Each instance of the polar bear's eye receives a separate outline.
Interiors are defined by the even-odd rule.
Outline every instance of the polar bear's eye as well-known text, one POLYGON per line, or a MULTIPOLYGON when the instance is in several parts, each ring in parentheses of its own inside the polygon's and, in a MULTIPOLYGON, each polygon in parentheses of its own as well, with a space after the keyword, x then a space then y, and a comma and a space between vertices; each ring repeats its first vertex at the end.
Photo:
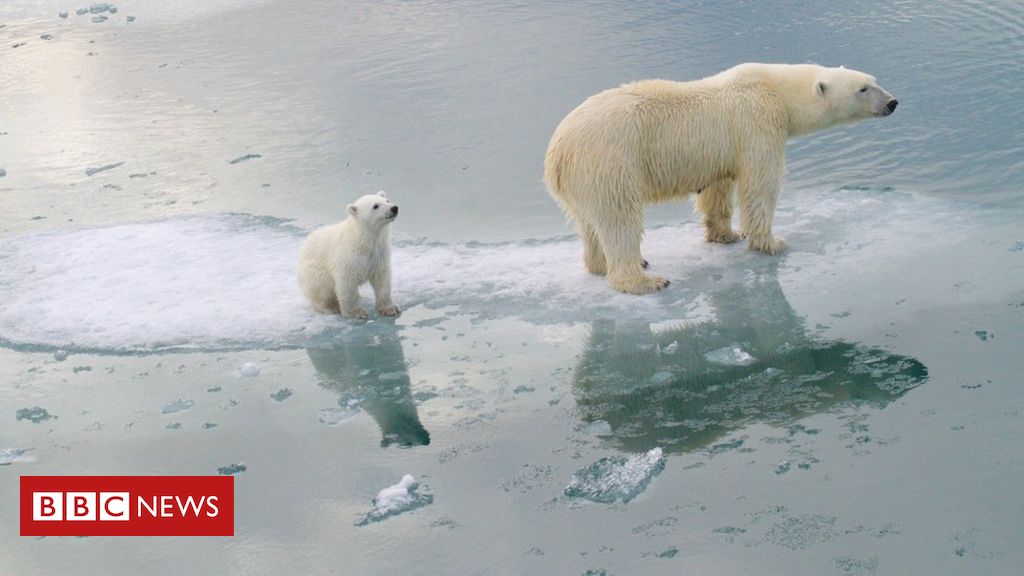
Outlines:
POLYGON ((377 210, 379 208, 379 204, 374 204, 372 208, 373 210, 377 210))
POLYGON ((869 87, 865 86, 861 88, 859 92, 863 93, 867 92, 868 88, 869 87))

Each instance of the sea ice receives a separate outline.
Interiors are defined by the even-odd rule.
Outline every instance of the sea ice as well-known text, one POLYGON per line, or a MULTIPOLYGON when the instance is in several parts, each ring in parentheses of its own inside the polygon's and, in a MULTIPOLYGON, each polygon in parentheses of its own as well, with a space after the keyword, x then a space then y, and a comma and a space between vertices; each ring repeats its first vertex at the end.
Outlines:
MULTIPOLYGON (((92 176, 98 173, 113 169, 118 167, 124 164, 124 162, 117 162, 119 163, 110 164, 97 167, 93 167, 85 169, 85 174, 88 176, 92 176)), ((101 18, 104 20, 99 20, 93 19, 94 22, 100 22, 107 19, 104 15, 96 18, 101 18)))
POLYGON ((196 403, 192 400, 188 399, 179 399, 163 407, 162 414, 171 414, 188 410, 196 403))
POLYGON ((60 11, 59 13, 59 17, 63 19, 69 18, 68 17, 68 11, 60 11))
POLYGON ((38 406, 30 408, 23 408, 16 411, 16 419, 19 421, 28 421, 37 424, 57 417, 49 414, 47 410, 38 406))
POLYGON ((590 465, 575 472, 564 492, 565 496, 582 498, 601 503, 613 503, 620 499, 623 503, 630 501, 644 491, 651 480, 655 476, 664 468, 665 459, 661 448, 655 448, 645 453, 629 457, 623 456, 605 457, 590 465))
POLYGON ((230 464, 222 467, 218 467, 217 472, 221 475, 234 475, 245 471, 248 467, 243 463, 236 464, 230 464))
POLYGON ((26 449, 4 448, 0 448, 0 465, 9 465, 15 462, 28 462, 35 461, 33 457, 25 455, 28 450, 26 449))
POLYGON ((597 420, 587 424, 582 428, 582 432, 589 435, 596 436, 610 436, 614 432, 611 426, 606 420, 597 420))
POLYGON ((731 366, 746 366, 751 364, 757 362, 757 358, 753 357, 738 345, 733 345, 717 349, 706 353, 705 358, 710 362, 717 364, 731 366))
POLYGON ((96 15, 91 18, 92 23, 100 23, 104 22, 108 20, 108 17, 104 15, 96 15))
POLYGON ((99 14, 108 10, 110 6, 108 3, 94 3, 89 6, 89 12, 95 14, 99 14))
POLYGON ((418 484, 413 476, 406 474, 398 484, 391 486, 380 491, 372 502, 373 508, 355 525, 362 526, 374 522, 378 522, 390 517, 431 504, 433 500, 433 495, 418 493, 418 484))

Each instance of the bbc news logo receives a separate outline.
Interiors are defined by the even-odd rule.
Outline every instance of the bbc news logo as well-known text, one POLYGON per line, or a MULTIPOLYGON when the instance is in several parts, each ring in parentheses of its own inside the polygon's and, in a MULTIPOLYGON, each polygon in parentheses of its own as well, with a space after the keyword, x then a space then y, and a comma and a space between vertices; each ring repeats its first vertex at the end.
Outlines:
POLYGON ((21 476, 20 481, 20 532, 22 536, 234 536, 234 476, 21 476))

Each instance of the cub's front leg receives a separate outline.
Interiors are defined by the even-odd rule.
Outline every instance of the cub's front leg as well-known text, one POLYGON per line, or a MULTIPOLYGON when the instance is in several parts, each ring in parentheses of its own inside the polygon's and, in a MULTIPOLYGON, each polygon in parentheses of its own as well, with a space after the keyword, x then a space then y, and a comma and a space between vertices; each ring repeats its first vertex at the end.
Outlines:
POLYGON ((375 305, 377 312, 383 316, 397 317, 400 313, 400 309, 393 303, 391 296, 391 274, 389 261, 386 261, 371 273, 369 280, 375 294, 375 305))

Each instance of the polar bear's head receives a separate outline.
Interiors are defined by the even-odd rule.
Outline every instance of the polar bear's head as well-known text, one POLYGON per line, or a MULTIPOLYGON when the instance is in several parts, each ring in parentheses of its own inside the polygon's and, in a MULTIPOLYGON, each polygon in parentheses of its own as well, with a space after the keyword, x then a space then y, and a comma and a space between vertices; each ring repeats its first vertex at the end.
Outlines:
POLYGON ((844 124, 872 117, 888 116, 894 112, 898 103, 894 97, 879 86, 873 76, 855 70, 840 68, 822 68, 815 78, 813 85, 814 96, 824 103, 831 125, 844 124))
POLYGON ((348 206, 349 217, 353 219, 360 224, 376 228, 389 224, 398 216, 398 206, 391 203, 383 191, 376 194, 364 195, 348 206))

